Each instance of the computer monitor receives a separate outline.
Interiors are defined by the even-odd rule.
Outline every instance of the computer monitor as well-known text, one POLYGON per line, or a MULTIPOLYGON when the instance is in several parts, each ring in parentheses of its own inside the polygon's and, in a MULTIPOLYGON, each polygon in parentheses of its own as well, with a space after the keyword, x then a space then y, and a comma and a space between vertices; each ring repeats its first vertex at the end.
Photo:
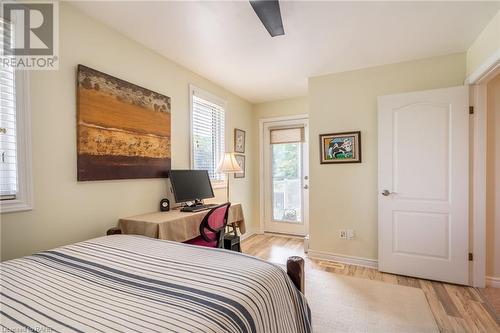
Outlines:
POLYGON ((214 193, 208 173, 206 170, 170 170, 169 176, 175 200, 178 203, 190 201, 195 201, 214 197, 214 193))

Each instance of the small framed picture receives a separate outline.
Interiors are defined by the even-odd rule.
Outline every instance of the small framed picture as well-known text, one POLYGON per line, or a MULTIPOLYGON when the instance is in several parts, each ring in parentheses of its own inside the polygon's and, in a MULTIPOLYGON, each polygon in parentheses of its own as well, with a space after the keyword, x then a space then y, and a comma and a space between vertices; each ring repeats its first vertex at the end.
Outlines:
POLYGON ((245 156, 243 155, 235 154, 235 158, 237 162, 243 171, 242 173, 234 173, 234 178, 245 178, 245 156))
POLYGON ((234 131, 234 151, 237 153, 245 153, 245 131, 240 129, 235 128, 234 131))
POLYGON ((361 131, 355 131, 353 132, 346 132, 338 133, 322 134, 319 136, 320 142, 320 163, 323 164, 348 163, 361 163, 361 131))

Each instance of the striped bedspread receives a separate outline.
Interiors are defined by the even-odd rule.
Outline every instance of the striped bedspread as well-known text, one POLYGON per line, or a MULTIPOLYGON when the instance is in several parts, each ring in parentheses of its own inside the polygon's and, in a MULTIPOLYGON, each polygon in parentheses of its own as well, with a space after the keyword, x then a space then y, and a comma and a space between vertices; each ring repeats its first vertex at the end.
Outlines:
POLYGON ((26 257, 1 263, 0 316, 0 332, 229 332, 280 332, 287 333, 311 331, 310 312, 305 298, 295 287, 281 267, 256 258, 229 251, 198 247, 137 236, 116 235, 93 239, 26 257))

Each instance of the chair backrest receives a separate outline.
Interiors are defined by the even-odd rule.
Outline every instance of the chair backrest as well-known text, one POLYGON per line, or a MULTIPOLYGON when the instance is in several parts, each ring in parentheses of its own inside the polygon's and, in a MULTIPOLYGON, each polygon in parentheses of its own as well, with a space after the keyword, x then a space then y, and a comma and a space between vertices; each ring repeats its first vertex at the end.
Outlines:
POLYGON ((227 224, 229 208, 231 205, 230 201, 226 203, 218 206, 211 209, 205 216, 200 225, 200 234, 206 242, 210 242, 217 241, 217 247, 222 247, 222 240, 224 236, 224 230, 227 224))

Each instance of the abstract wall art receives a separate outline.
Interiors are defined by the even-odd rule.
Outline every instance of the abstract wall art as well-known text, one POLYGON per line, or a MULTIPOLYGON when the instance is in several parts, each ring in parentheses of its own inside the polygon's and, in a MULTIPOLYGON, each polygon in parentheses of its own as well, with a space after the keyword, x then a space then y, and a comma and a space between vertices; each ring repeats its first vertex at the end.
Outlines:
POLYGON ((171 166, 171 98, 79 64, 77 73, 77 177, 79 181, 148 178, 165 178, 171 166))

